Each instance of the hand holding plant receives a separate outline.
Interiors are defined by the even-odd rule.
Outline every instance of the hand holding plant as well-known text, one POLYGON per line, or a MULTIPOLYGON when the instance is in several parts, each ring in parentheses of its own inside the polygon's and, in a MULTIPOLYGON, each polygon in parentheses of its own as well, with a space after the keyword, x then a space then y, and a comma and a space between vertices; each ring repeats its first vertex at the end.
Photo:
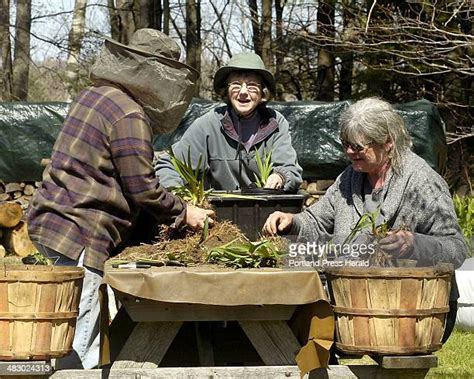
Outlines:
POLYGON ((413 251, 414 241, 414 235, 412 232, 405 230, 399 230, 395 231, 388 231, 386 237, 382 238, 378 242, 380 249, 387 253, 393 258, 409 258, 413 251))
POLYGON ((188 205, 186 211, 186 215, 185 222, 191 229, 196 230, 200 230, 205 228, 214 223, 215 213, 214 211, 210 210, 203 209, 192 205, 188 205))
POLYGON ((355 236, 363 230, 368 228, 375 243, 375 252, 370 258, 369 264, 372 266, 389 267, 394 266, 393 260, 400 258, 408 258, 413 249, 414 239, 413 233, 403 228, 396 230, 389 230, 388 223, 383 223, 377 226, 377 220, 380 213, 380 208, 375 211, 363 214, 347 238, 345 239, 344 244, 349 244, 354 240, 355 236))
POLYGON ((283 180, 282 176, 276 173, 272 173, 268 178, 265 184, 264 188, 277 189, 281 189, 283 186, 283 180))

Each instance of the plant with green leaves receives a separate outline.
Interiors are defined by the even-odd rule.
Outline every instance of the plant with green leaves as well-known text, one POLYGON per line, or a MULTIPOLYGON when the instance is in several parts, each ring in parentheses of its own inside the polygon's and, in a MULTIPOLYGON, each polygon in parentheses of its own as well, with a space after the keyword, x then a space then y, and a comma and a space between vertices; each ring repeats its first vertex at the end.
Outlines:
POLYGON ((383 223, 379 225, 376 224, 378 218, 380 213, 380 209, 378 209, 373 212, 367 212, 362 215, 352 230, 345 240, 343 244, 350 244, 354 239, 356 235, 365 229, 370 229, 371 235, 378 239, 382 238, 386 236, 388 231, 388 227, 387 223, 383 223))
POLYGON ((365 229, 370 229, 370 234, 374 240, 375 244, 375 252, 370 256, 369 265, 383 267, 392 267, 394 264, 391 256, 383 251, 378 247, 378 241, 386 236, 389 229, 388 224, 385 222, 377 226, 377 220, 380 214, 380 209, 378 209, 373 212, 367 212, 362 215, 351 232, 345 240, 343 244, 350 244, 354 239, 356 235, 365 229))
POLYGON ((474 197, 470 196, 464 196, 454 195, 453 200, 454 206, 459 224, 463 233, 468 249, 468 254, 470 257, 474 257, 474 197))
POLYGON ((263 149, 263 159, 260 155, 257 149, 255 149, 255 156, 258 170, 260 175, 254 174, 256 181, 256 186, 259 188, 263 188, 267 181, 273 170, 273 162, 271 161, 272 155, 272 150, 267 151, 266 149, 263 149))
POLYGON ((204 206, 210 193, 212 192, 212 189, 206 190, 204 188, 205 174, 204 165, 202 161, 202 155, 200 155, 196 167, 193 167, 191 157, 190 147, 188 148, 187 159, 183 156, 182 160, 176 157, 171 147, 168 152, 170 156, 171 162, 176 171, 184 181, 184 185, 176 187, 171 190, 172 193, 180 197, 187 202, 197 206, 204 206))
MULTIPOLYGON (((211 188, 207 190, 204 189, 205 175, 204 163, 202 161, 202 155, 200 155, 196 168, 193 167, 189 147, 188 150, 187 158, 179 159, 170 148, 168 152, 172 164, 178 174, 183 180, 185 183, 184 185, 175 187, 171 189, 172 193, 180 197, 185 201, 194 205, 206 208, 208 199, 213 196, 214 190, 211 188)), ((219 193, 216 197, 225 198, 238 198, 250 200, 257 200, 258 198, 254 196, 235 194, 219 193)))
POLYGON ((281 260, 283 255, 278 249, 273 242, 267 239, 255 242, 239 239, 235 239, 223 245, 209 249, 207 260, 208 262, 222 264, 229 267, 238 268, 276 267, 281 260))
POLYGON ((32 254, 30 254, 26 256, 21 259, 23 264, 34 265, 53 265, 53 262, 51 258, 49 258, 41 253, 37 251, 32 254))

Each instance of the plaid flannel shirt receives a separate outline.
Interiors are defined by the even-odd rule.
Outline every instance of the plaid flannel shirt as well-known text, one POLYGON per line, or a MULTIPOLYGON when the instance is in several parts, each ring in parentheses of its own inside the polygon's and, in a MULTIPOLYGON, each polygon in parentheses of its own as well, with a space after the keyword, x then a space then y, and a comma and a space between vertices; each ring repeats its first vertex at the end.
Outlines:
POLYGON ((73 102, 53 148, 51 163, 44 171, 42 185, 36 192, 30 203, 28 214, 28 225, 30 237, 33 241, 46 246, 72 259, 77 259, 85 247, 84 265, 102 270, 106 259, 122 244, 126 242, 139 211, 144 209, 160 220, 174 221, 177 226, 184 220, 185 206, 182 200, 170 193, 160 185, 153 168, 153 132, 141 106, 122 90, 112 84, 84 89, 73 102))

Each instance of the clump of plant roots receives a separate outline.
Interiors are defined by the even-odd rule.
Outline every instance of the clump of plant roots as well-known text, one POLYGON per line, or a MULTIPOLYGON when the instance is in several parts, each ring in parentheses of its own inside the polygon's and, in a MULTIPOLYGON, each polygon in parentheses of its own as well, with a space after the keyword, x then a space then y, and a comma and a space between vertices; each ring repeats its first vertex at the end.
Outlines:
MULTIPOLYGON (((344 244, 348 244, 352 242, 357 234, 367 228, 371 231, 369 233, 374 243, 374 252, 369 259, 369 266, 376 267, 393 267, 397 265, 396 260, 392 258, 392 256, 381 249, 378 242, 383 238, 387 236, 387 234, 390 229, 387 223, 385 222, 377 226, 377 221, 380 211, 378 208, 376 211, 363 214, 344 242, 344 244)), ((392 231, 405 230, 405 228, 401 228, 399 229, 392 229, 392 231)))

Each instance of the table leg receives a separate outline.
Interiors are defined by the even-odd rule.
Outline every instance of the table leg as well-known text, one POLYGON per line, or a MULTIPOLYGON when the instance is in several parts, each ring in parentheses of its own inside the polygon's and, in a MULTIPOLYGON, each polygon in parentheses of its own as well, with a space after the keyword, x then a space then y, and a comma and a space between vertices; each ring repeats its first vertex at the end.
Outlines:
POLYGON ((116 361, 112 365, 112 369, 121 368, 157 368, 182 325, 182 322, 178 322, 142 322, 137 324, 118 356, 116 361))
POLYGON ((116 360, 120 351, 130 336, 134 328, 137 324, 136 322, 132 321, 128 314, 123 306, 119 308, 116 317, 112 321, 109 327, 110 339, 110 358, 112 362, 116 360))
POLYGON ((212 338, 211 326, 210 322, 204 322, 193 322, 195 331, 198 352, 200 365, 204 367, 209 366, 215 366, 212 338))
POLYGON ((292 365, 296 364, 295 358, 301 346, 297 339, 285 321, 239 321, 239 324, 266 365, 292 365))

